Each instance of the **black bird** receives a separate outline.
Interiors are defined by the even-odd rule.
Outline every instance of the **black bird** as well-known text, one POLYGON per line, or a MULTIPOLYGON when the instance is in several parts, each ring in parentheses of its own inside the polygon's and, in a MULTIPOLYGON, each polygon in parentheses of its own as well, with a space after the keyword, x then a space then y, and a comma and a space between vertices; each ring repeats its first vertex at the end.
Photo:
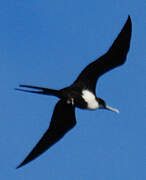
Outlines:
POLYGON ((68 131, 74 127, 76 123, 75 112, 75 107, 83 109, 89 109, 93 110, 99 108, 110 110, 118 113, 118 110, 107 105, 104 100, 96 96, 95 90, 97 81, 99 77, 103 74, 116 67, 122 65, 126 61, 126 57, 130 46, 130 42, 132 29, 132 25, 130 15, 128 18, 123 28, 107 52, 102 56, 90 64, 82 71, 74 82, 68 87, 58 90, 51 89, 40 87, 28 85, 20 85, 21 88, 16 88, 16 90, 46 95, 52 95, 56 96, 60 99, 57 103, 55 107, 49 127, 41 139, 30 153, 24 160, 17 168, 19 168, 24 165, 31 161, 40 155, 44 152, 64 136, 68 131), (36 91, 24 89, 24 88, 28 88, 35 89, 36 91))

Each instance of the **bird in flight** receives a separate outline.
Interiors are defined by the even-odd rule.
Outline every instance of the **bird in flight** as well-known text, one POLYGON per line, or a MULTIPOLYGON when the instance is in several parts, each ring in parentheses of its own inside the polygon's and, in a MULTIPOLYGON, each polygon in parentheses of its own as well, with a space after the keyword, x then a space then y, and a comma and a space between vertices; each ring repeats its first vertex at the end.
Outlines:
POLYGON ((127 54, 130 46, 131 35, 132 31, 132 25, 130 16, 128 16, 126 23, 117 37, 107 52, 83 69, 75 81, 69 86, 59 90, 50 89, 46 88, 29 85, 20 85, 16 90, 32 93, 40 94, 45 95, 52 95, 57 97, 60 99, 55 106, 54 110, 49 127, 45 133, 40 140, 24 160, 17 168, 19 168, 33 160, 44 152, 63 137, 64 135, 76 125, 75 108, 77 107, 83 109, 87 109, 94 110, 99 108, 108 110, 113 111, 117 113, 120 111, 107 105, 104 100, 96 96, 96 85, 97 81, 100 76, 114 68, 119 66, 125 63, 127 54))

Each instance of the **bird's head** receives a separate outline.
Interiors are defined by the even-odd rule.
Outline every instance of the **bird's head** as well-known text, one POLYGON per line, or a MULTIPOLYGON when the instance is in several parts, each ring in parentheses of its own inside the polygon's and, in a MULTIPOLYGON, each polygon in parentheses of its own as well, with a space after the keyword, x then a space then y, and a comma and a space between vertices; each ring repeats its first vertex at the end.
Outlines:
POLYGON ((119 113, 119 110, 115 108, 108 106, 104 100, 100 98, 97 98, 97 100, 99 104, 99 109, 106 109, 114 112, 119 113))

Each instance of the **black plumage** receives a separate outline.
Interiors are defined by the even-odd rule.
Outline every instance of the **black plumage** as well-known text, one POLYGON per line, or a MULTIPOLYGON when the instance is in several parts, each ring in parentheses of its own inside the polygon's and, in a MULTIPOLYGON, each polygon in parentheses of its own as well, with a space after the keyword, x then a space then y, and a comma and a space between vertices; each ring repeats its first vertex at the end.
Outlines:
POLYGON ((31 161, 40 155, 64 136, 68 131, 74 127, 76 123, 75 112, 75 107, 86 109, 94 109, 101 108, 117 112, 119 111, 106 105, 105 101, 100 98, 96 96, 95 90, 97 81, 100 76, 108 71, 125 63, 127 54, 130 46, 132 28, 131 19, 129 15, 128 18, 123 28, 107 52, 102 56, 87 66, 79 75, 72 85, 68 87, 58 90, 56 90, 40 87, 29 85, 20 85, 16 90, 27 92, 40 94, 47 95, 52 95, 56 96, 60 99, 56 105, 54 110, 50 124, 48 129, 41 139, 30 153, 25 159, 17 168, 22 166, 31 161), (29 89, 36 89, 34 90, 30 90, 29 89), (25 88, 30 88, 26 90, 25 88))

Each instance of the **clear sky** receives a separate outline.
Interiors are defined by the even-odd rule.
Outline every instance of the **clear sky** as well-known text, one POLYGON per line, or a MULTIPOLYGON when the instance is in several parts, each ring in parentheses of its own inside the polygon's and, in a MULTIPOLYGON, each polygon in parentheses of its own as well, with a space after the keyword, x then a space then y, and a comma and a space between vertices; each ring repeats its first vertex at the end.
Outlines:
POLYGON ((1 85, 0 92, 0 180, 38 180, 42 179, 59 180, 144 180, 146 179, 146 72, 146 0, 127 0, 87 0, 30 0, 12 1, 6 0, 0 2, 0 79, 1 85), (14 88, 21 84, 29 84, 59 89, 71 84, 82 69, 89 63, 106 52, 122 28, 129 14, 131 16, 133 28, 130 50, 127 57, 127 61, 124 66, 118 68, 102 76, 99 81, 96 89, 97 95, 105 99, 108 104, 120 110, 120 114, 102 110, 91 111, 87 111, 76 109, 77 125, 63 139, 34 161, 23 167, 17 170, 15 168, 29 153, 48 127, 54 106, 58 98, 31 94, 15 91, 14 88))

